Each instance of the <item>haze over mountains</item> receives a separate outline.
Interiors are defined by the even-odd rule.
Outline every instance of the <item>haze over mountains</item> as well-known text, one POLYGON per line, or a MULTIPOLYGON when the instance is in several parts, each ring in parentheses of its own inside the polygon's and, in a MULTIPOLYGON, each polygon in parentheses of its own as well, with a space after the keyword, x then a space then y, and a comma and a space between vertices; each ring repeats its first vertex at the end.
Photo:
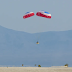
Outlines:
POLYGON ((24 32, 18 31, 13 30, 5 28, 1 26, 0 27, 0 65, 19 65, 23 64, 33 66, 34 64, 38 64, 36 65, 40 64, 42 66, 52 66, 52 65, 56 66, 56 65, 58 66, 63 65, 67 63, 70 65, 68 66, 72 66, 72 30, 66 31, 61 31, 55 32, 53 31, 40 33, 36 33, 32 34, 24 32), (39 42, 40 44, 38 45, 36 44, 37 38, 38 36, 39 38, 39 42))

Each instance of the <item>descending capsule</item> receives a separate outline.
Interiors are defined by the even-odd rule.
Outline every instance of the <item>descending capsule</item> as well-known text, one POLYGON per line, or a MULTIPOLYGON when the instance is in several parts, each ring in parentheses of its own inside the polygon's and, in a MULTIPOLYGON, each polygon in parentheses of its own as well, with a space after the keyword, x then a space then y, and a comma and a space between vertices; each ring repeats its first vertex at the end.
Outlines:
POLYGON ((39 44, 38 40, 36 43, 37 44, 39 44))
POLYGON ((26 12, 24 16, 23 15, 23 19, 25 19, 31 17, 35 15, 34 12, 26 12))

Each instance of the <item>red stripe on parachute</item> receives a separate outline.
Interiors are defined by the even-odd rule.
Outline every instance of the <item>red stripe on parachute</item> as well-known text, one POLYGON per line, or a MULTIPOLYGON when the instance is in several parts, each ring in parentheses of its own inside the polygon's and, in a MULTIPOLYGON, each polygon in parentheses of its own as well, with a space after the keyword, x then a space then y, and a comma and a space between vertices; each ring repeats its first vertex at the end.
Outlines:
POLYGON ((40 13, 42 12, 37 12, 36 15, 42 17, 49 18, 50 20, 51 16, 47 16, 47 15, 40 13))
POLYGON ((25 14, 23 17, 23 19, 24 19, 34 16, 35 15, 32 11, 32 13, 25 14))

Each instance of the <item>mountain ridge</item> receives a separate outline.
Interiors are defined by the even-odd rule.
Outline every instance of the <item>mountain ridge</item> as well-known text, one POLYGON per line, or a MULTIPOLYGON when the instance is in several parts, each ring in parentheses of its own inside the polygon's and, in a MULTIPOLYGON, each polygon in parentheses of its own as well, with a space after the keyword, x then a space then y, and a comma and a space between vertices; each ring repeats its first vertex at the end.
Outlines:
POLYGON ((71 67, 72 66, 72 62, 71 64, 72 58, 71 59, 72 52, 71 52, 72 50, 72 30, 66 31, 59 31, 57 32, 53 31, 55 32, 51 31, 47 32, 35 33, 32 34, 24 32, 12 30, 13 29, 8 29, 1 26, 0 27, 0 56, 1 60, 0 58, 1 65, 21 65, 23 63, 27 65, 41 64, 43 66, 51 66, 52 64, 55 65, 64 65, 65 63, 69 63, 71 67), (38 45, 37 46, 36 41, 38 40, 40 44, 38 45), (39 40, 37 39, 38 37, 39 36, 40 36, 39 40))

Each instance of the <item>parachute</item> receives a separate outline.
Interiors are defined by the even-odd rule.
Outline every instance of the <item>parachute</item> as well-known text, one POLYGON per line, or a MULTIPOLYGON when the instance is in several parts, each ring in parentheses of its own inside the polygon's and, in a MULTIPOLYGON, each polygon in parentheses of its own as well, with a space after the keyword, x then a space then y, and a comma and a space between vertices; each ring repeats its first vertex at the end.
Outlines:
POLYGON ((51 14, 48 12, 41 10, 43 11, 39 11, 35 14, 38 16, 46 18, 51 19, 51 14))
POLYGON ((29 12, 25 13, 25 15, 23 16, 23 20, 24 19, 34 16, 34 12, 29 12))
MULTIPOLYGON (((48 12, 41 10, 43 11, 38 11, 36 14, 37 16, 46 18, 51 19, 51 14, 48 12)), ((29 12, 25 13, 25 15, 23 16, 23 20, 24 19, 31 17, 35 15, 34 12, 29 12)), ((39 44, 38 40, 36 43, 37 44, 39 44)))

